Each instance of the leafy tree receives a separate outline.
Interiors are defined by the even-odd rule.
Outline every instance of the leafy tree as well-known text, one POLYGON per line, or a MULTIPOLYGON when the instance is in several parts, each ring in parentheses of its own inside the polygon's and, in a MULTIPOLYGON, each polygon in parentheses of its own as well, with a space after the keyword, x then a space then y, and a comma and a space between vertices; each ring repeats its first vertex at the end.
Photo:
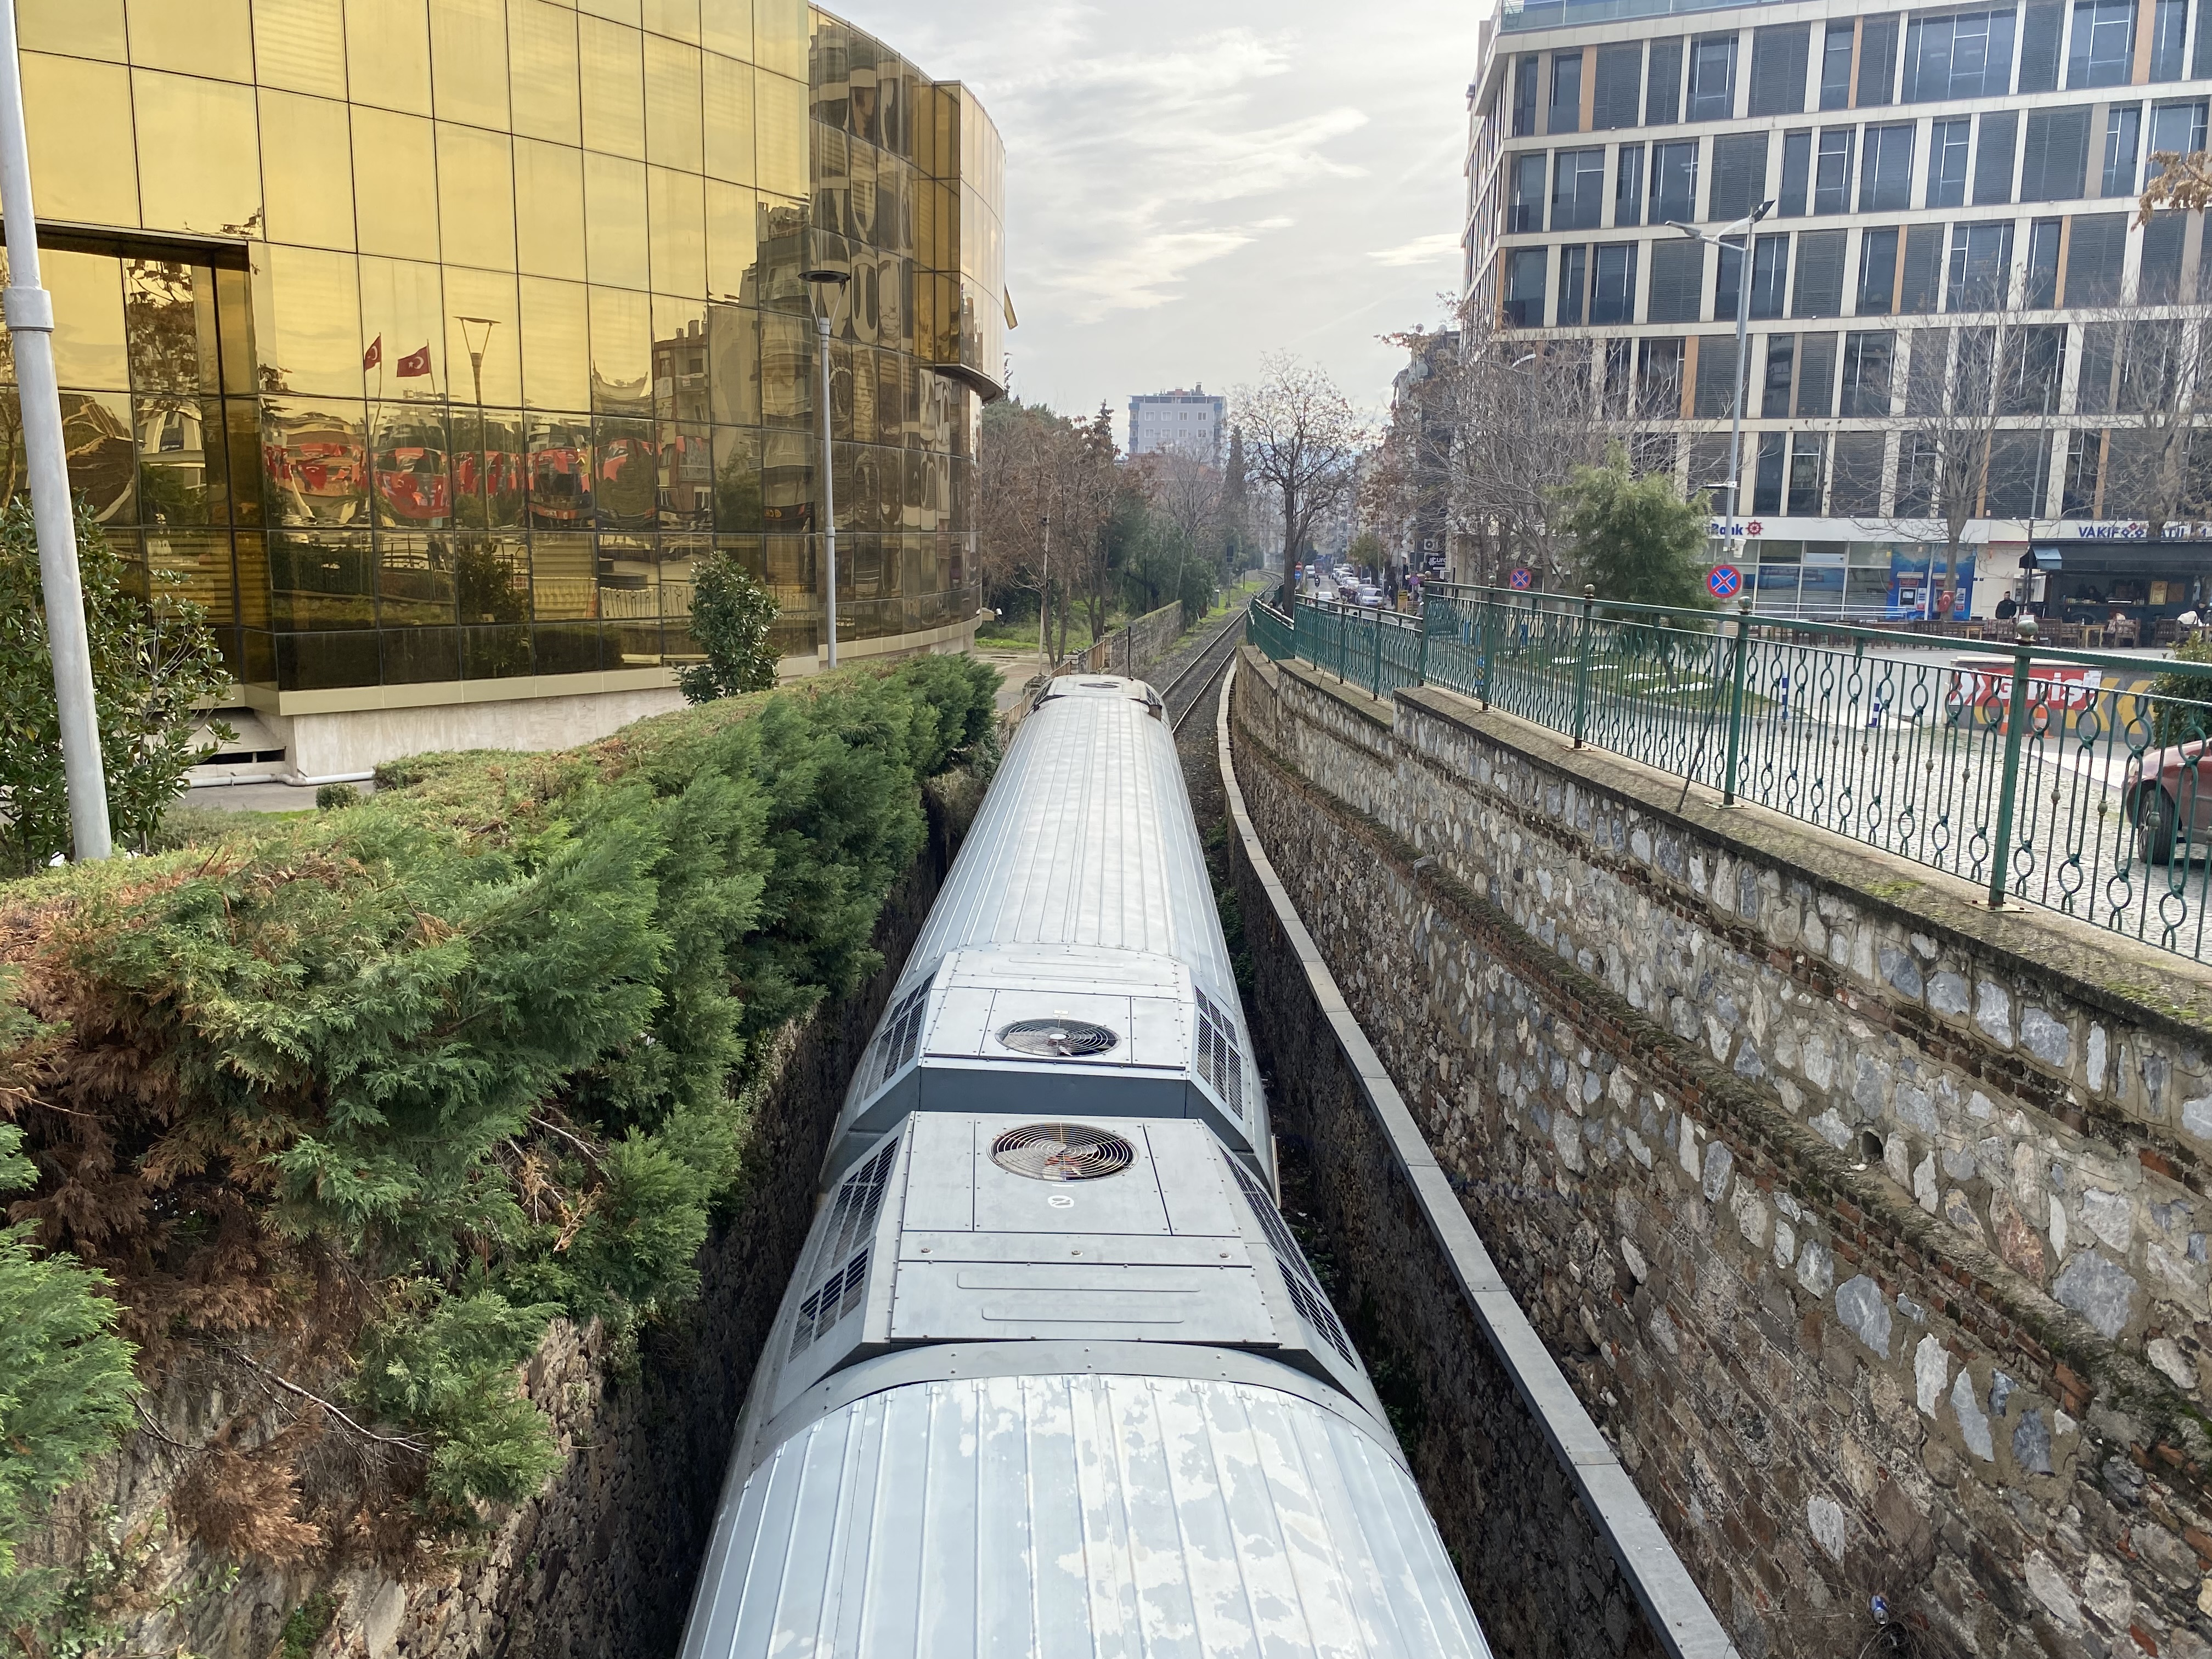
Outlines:
POLYGON ((682 670, 678 683, 688 702, 699 703, 743 692, 769 689, 775 682, 777 661, 767 641, 779 611, 775 599, 744 568, 733 553, 719 551, 697 564, 690 612, 690 628, 707 659, 682 670))
POLYGON ((1710 602, 1704 581, 1708 513, 1704 495, 1686 503, 1662 474, 1632 475, 1625 449, 1616 444, 1609 448, 1604 465, 1577 467, 1553 494, 1557 528, 1569 545, 1584 581, 1594 586, 1601 599, 1688 609, 1705 608, 1710 602))
MULTIPOLYGON (((193 741, 199 707, 231 683, 204 608, 185 597, 179 573, 155 570, 144 599, 130 591, 131 572, 112 550, 100 526, 79 504, 76 538, 112 831, 119 842, 146 851, 163 812, 181 792, 185 772, 212 750, 193 741)), ((20 496, 0 511, 0 873, 27 874, 70 851, 70 831, 35 528, 28 500, 20 496)), ((218 726, 214 735, 227 741, 233 733, 218 726)))

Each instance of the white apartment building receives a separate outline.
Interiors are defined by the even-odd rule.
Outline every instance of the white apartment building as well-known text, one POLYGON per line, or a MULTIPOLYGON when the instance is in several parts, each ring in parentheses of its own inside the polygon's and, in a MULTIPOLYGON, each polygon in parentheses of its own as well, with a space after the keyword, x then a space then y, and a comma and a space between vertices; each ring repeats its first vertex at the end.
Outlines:
POLYGON ((1224 398, 1206 394, 1200 386, 1131 397, 1129 402, 1129 453, 1133 456, 1173 448, 1194 454, 1212 465, 1220 465, 1226 428, 1224 398))
MULTIPOLYGON (((1587 339, 1606 397, 1652 422, 1644 452, 1723 508, 1742 258, 1667 228, 1681 220, 1711 235, 1771 199, 1751 251, 1746 420, 1735 520, 1715 523, 1715 554, 1737 562, 1761 609, 1813 616, 1920 616, 1946 535, 1930 495, 1929 414, 1994 351, 2004 357, 1971 545, 1974 617, 2021 583, 2057 617, 2103 616, 2116 599, 2148 624, 2212 595, 2212 489, 2189 491, 2159 539, 2146 535, 2146 435, 2175 404, 2171 364, 2194 355, 2212 279, 2201 214, 2134 219, 2150 152, 2204 149, 2212 78, 2212 0, 2052 0, 1871 13, 1838 0, 1711 5, 1685 0, 1551 0, 1504 11, 1470 93, 1465 288, 1509 328, 1587 339), (2166 392, 2148 367, 2154 341, 2167 356, 2166 392)), ((2210 374, 2200 391, 2179 401, 2212 414, 2210 374)), ((2191 467, 2212 484, 2212 452, 2191 467)))

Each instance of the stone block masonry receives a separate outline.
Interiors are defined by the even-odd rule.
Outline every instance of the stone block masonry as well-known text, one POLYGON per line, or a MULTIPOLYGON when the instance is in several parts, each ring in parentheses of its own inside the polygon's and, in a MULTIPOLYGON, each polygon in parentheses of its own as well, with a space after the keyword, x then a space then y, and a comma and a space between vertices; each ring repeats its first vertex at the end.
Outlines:
POLYGON ((1876 1596, 1929 1653, 2212 1656, 2212 1495, 2206 1492, 2207 1233, 2212 1231, 2212 973, 2061 916, 1988 914, 1950 878, 1753 810, 1677 803, 1679 784, 1431 689, 1380 703, 1297 665, 1246 653, 1233 696, 1237 765, 1249 813, 1299 911, 1511 1288, 1745 1653, 1856 1653, 1875 1632, 1876 1596))

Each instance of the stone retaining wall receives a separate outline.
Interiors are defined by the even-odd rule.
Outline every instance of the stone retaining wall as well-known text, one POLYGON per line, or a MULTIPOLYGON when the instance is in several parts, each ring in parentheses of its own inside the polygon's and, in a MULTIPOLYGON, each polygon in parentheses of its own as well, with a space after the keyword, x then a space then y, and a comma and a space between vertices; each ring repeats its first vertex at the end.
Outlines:
POLYGON ((1885 1604, 1931 1653, 2212 1656, 2212 1508, 2203 1485, 2207 1304, 2212 975, 2061 917, 1989 915, 1948 878, 1755 811, 1677 802, 1678 785, 1434 690, 1402 693, 1389 705, 1249 652, 1234 696, 1237 767, 1252 816, 1303 915, 1510 1285, 1746 1654, 1858 1652, 1885 1604))

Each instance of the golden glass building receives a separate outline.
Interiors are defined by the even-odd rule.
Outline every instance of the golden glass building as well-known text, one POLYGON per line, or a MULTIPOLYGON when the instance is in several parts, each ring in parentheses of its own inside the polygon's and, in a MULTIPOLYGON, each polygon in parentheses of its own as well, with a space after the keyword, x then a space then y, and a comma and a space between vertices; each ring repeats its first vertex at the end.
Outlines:
MULTIPOLYGON (((811 672, 821 652, 816 306, 830 305, 841 657, 962 647, 974 631, 973 435, 1003 363, 1002 145, 974 97, 799 0, 16 0, 42 243, 73 482, 125 556, 182 574, 216 620, 235 675, 251 767, 300 778, 343 775, 426 747, 544 745, 586 739, 672 702, 675 670, 697 655, 688 627, 692 562, 714 548, 733 550, 778 593, 785 672, 811 672), (850 272, 843 290, 800 278, 821 267, 850 272)), ((0 491, 22 487, 12 397, 0 423, 0 491)))

